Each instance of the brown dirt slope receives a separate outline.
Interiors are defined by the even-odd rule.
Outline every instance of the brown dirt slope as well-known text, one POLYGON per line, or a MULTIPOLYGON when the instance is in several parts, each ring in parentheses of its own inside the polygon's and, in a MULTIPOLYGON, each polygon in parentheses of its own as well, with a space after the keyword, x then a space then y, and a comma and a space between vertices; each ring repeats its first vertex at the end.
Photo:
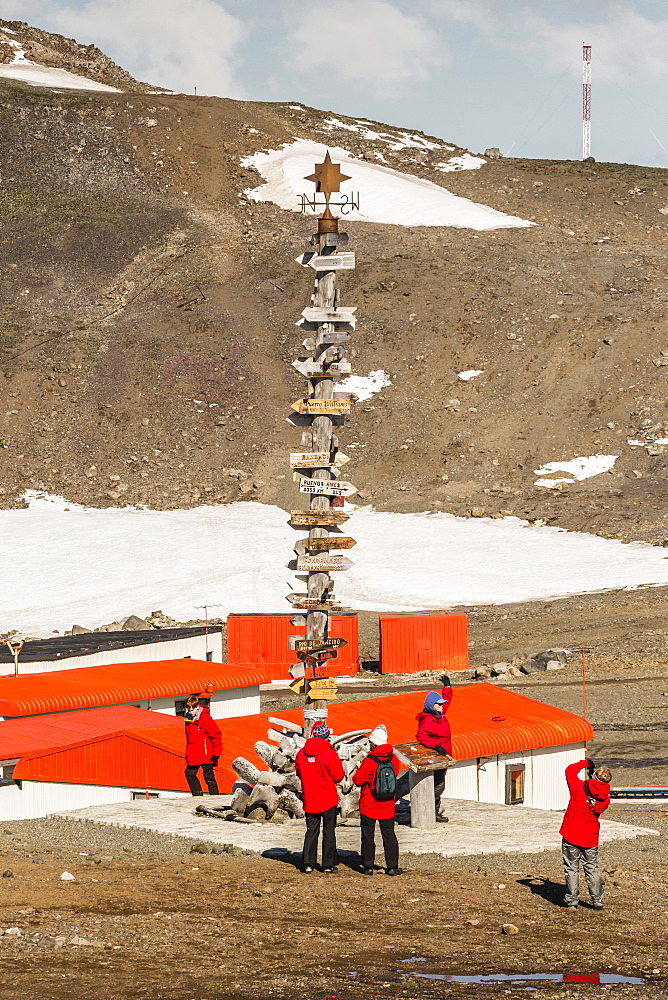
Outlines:
MULTIPOLYGON (((141 503, 164 508, 247 497, 288 506, 295 497, 285 458, 297 435, 282 419, 304 383, 290 368, 300 340, 294 324, 310 293, 309 278, 292 260, 305 246, 314 224, 297 214, 240 199, 240 192, 261 182, 256 170, 240 167, 240 157, 298 136, 344 145, 358 155, 372 155, 375 145, 348 131, 323 132, 324 111, 165 94, 51 94, 4 81, 0 87, 1 225, 0 306, 0 501, 12 507, 25 487, 45 488, 90 505, 141 503)), ((662 351, 667 349, 665 260, 668 184, 664 170, 618 164, 513 160, 490 161, 480 170, 442 175, 433 166, 444 154, 382 149, 392 165, 498 209, 535 220, 535 229, 476 233, 467 230, 347 224, 358 269, 341 280, 342 302, 360 307, 352 357, 359 374, 382 368, 392 376, 392 386, 356 408, 341 443, 358 442, 349 472, 365 501, 390 510, 505 511, 603 535, 661 542, 667 535, 664 446, 666 389, 662 351), (540 463, 599 452, 619 454, 614 472, 555 491, 533 486, 540 463), (468 367, 486 372, 466 385, 455 374, 468 367), (630 448, 627 438, 642 439, 648 447, 630 448)))

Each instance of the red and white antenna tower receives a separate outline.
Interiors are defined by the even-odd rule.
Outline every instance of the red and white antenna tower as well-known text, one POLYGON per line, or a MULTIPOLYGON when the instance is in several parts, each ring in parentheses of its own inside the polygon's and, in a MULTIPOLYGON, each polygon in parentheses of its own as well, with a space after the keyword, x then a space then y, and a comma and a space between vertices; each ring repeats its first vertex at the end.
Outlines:
POLYGON ((592 46, 583 44, 583 92, 582 115, 582 159, 584 160, 590 157, 591 153, 591 58, 592 46))

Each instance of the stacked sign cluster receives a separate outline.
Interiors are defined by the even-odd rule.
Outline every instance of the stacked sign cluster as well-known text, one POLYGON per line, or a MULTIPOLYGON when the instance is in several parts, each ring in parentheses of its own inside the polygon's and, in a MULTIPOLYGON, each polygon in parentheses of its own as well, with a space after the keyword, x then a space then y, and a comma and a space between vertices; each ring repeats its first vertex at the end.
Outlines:
POLYGON ((356 542, 338 530, 349 519, 342 507, 345 499, 358 491, 352 484, 339 478, 342 468, 350 459, 339 450, 338 430, 351 410, 354 394, 336 390, 337 381, 351 372, 350 362, 345 358, 345 348, 356 325, 356 307, 340 306, 335 273, 355 268, 355 254, 341 249, 348 243, 348 235, 338 232, 338 222, 329 211, 329 196, 345 178, 328 157, 311 178, 326 196, 326 211, 311 242, 319 248, 296 258, 299 264, 316 272, 310 307, 304 309, 297 325, 307 335, 303 342, 304 355, 294 362, 294 367, 306 381, 305 395, 292 404, 291 422, 301 428, 300 450, 290 454, 290 464, 301 494, 311 498, 308 508, 291 511, 291 523, 294 528, 308 530, 308 536, 295 544, 297 574, 306 581, 306 591, 288 595, 294 609, 307 614, 293 618, 294 625, 306 625, 306 636, 293 636, 290 641, 299 661, 291 669, 294 678, 304 678, 307 703, 334 696, 326 679, 336 675, 335 663, 336 651, 346 641, 328 637, 329 613, 347 610, 335 597, 332 573, 349 569, 353 562, 336 551, 350 549, 356 542))

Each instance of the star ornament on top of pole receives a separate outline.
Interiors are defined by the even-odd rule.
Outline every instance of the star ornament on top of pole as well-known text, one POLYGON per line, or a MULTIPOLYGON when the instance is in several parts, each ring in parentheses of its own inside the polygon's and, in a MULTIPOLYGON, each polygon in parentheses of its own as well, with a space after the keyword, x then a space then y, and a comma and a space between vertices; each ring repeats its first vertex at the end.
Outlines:
POLYGON ((339 202, 331 202, 332 194, 340 193, 340 187, 342 183, 352 178, 342 173, 340 164, 332 162, 329 151, 327 151, 323 163, 316 164, 314 173, 304 178, 316 184, 316 194, 324 194, 325 198, 324 206, 315 197, 311 198, 306 194, 301 195, 301 210, 305 213, 308 206, 314 213, 324 207, 324 212, 318 221, 318 234, 338 233, 338 219, 331 214, 331 206, 339 207, 343 216, 354 210, 359 210, 359 194, 342 194, 339 202))

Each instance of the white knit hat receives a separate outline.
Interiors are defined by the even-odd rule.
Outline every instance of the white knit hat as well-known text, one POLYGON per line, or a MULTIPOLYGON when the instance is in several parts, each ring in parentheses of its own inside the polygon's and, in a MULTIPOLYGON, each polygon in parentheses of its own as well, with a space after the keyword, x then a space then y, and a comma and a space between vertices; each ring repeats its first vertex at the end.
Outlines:
POLYGON ((376 727, 369 735, 369 740, 373 745, 378 746, 387 743, 388 739, 388 735, 385 726, 381 724, 376 727))

